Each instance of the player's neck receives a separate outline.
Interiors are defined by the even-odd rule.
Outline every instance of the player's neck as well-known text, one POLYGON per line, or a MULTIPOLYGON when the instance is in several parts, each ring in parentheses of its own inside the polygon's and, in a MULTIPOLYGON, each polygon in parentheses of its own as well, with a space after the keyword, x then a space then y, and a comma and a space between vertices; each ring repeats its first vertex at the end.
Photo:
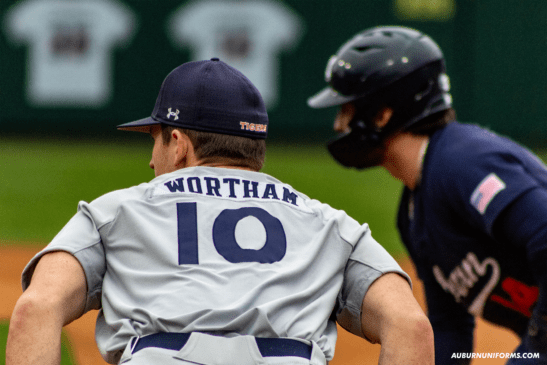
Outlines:
POLYGON ((209 160, 204 161, 196 158, 194 154, 191 154, 184 159, 171 170, 172 171, 179 170, 192 167, 197 167, 199 166, 232 169, 235 169, 253 171, 257 171, 245 165, 239 165, 235 160, 225 159, 219 158, 213 161, 209 160))
POLYGON ((401 133, 390 140, 387 145, 386 156, 383 166, 392 176, 399 180, 412 191, 420 184, 423 164, 423 161, 429 140, 428 136, 419 136, 406 133, 401 133))
POLYGON ((253 171, 256 171, 246 166, 237 165, 233 164, 228 164, 221 162, 210 162, 212 163, 208 163, 197 165, 200 166, 204 166, 220 168, 235 169, 253 171))
POLYGON ((208 160, 205 161, 196 159, 186 166, 184 167, 191 167, 202 166, 219 168, 234 169, 253 171, 256 171, 251 168, 245 165, 238 164, 238 161, 228 159, 218 158, 214 161, 208 160))

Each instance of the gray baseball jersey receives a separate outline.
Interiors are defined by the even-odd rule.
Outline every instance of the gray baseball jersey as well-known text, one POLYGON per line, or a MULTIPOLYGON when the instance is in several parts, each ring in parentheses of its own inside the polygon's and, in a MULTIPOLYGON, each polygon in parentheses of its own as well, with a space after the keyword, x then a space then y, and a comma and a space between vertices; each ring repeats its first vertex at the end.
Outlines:
POLYGON ((344 212, 312 199, 267 174, 240 170, 206 167, 192 167, 159 176, 148 183, 106 194, 90 203, 80 202, 76 214, 45 249, 33 258, 23 272, 23 289, 27 287, 38 259, 46 252, 61 250, 74 254, 84 269, 88 287, 86 310, 101 309, 97 318, 96 341, 106 362, 116 363, 131 337, 161 332, 200 332, 227 336, 244 335, 293 338, 316 343, 329 360, 333 357, 337 332, 331 316, 335 307, 351 331, 359 333, 361 303, 371 283, 385 272, 397 272, 408 278, 391 256, 373 239, 367 225, 361 225, 344 212))

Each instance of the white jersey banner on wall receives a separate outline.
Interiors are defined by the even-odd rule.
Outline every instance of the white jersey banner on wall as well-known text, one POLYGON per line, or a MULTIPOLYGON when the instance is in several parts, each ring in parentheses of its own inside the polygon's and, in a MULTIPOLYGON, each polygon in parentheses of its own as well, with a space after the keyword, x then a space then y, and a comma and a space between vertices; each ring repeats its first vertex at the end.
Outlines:
POLYGON ((26 0, 12 7, 5 18, 5 29, 9 39, 16 43, 25 43, 29 45, 26 81, 27 97, 31 105, 46 107, 101 107, 109 102, 112 92, 112 47, 127 44, 132 36, 135 28, 135 20, 131 10, 118 1, 108 0, 75 1, 71 0, 26 0))
POLYGON ((173 14, 168 24, 168 31, 174 42, 181 47, 191 47, 193 61, 217 57, 240 71, 252 81, 261 93, 267 107, 272 108, 276 104, 278 96, 278 72, 279 66, 277 56, 281 51, 290 49, 298 43, 303 32, 303 23, 298 15, 280 1, 240 1, 198 0, 182 6, 173 14))

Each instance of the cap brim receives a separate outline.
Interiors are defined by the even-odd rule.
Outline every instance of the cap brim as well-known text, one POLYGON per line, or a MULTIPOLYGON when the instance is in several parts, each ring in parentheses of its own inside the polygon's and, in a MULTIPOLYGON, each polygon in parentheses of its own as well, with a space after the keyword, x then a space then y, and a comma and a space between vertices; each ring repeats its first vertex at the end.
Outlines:
POLYGON ((339 93, 330 87, 327 87, 315 95, 309 98, 307 102, 308 106, 312 108, 323 108, 340 105, 347 103, 356 99, 354 95, 350 96, 346 96, 339 93))
POLYGON ((150 126, 160 124, 160 122, 155 120, 151 117, 147 117, 147 118, 140 119, 135 121, 119 125, 117 127, 118 130, 131 131, 141 132, 148 133, 150 132, 150 126))

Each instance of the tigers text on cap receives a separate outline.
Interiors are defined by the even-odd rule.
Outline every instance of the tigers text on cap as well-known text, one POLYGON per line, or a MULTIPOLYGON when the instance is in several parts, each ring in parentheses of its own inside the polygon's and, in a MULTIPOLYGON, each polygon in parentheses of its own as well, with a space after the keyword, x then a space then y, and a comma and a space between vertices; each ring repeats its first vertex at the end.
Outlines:
POLYGON ((268 117, 264 102, 257 88, 239 71, 216 58, 210 60, 198 61, 185 63, 173 70, 165 79, 162 85, 151 117, 146 118, 117 126, 117 129, 144 132, 149 132, 150 126, 162 123, 172 126, 195 130, 240 136, 258 139, 265 139, 267 135, 268 117))

